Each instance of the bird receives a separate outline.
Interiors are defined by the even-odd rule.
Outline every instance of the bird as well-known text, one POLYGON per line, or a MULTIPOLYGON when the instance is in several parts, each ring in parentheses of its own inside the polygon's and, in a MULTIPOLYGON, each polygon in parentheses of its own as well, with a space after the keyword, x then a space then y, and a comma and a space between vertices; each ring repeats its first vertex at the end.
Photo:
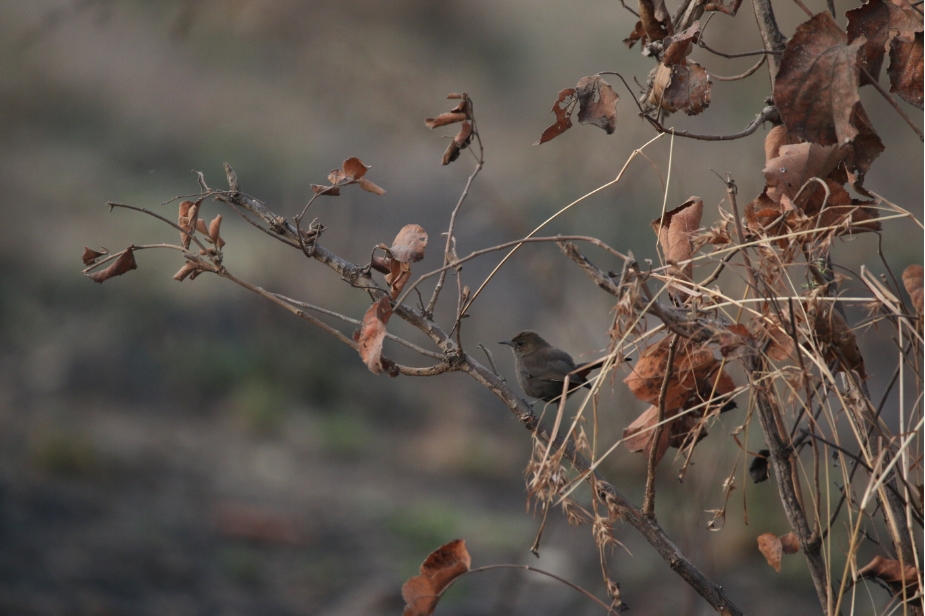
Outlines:
POLYGON ((588 364, 577 365, 568 353, 551 345, 535 331, 526 330, 519 333, 510 340, 498 342, 511 347, 514 355, 517 380, 526 395, 530 397, 548 402, 561 398, 566 374, 569 379, 569 395, 581 387, 591 388, 586 378, 592 367, 584 368, 588 364))

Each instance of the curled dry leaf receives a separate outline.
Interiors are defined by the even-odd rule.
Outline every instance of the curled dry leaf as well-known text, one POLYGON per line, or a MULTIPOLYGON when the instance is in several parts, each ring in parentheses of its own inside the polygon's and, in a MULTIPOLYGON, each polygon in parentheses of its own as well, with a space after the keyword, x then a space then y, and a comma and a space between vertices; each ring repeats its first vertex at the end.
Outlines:
MULTIPOLYGON (((692 397, 697 397, 700 383, 716 373, 719 363, 714 357, 712 351, 688 340, 678 339, 674 365, 665 396, 665 410, 672 410, 680 408, 692 397)), ((670 337, 666 337, 648 348, 641 354, 632 371, 624 380, 635 397, 651 404, 657 404, 665 374, 668 369, 668 361, 670 337)))
POLYGON ((912 41, 903 41, 898 37, 892 40, 890 46, 890 66, 888 70, 891 85, 890 91, 897 94, 908 103, 923 110, 923 32, 917 32, 912 41))
POLYGON ((855 107, 859 105, 858 59, 864 39, 860 38, 851 43, 828 12, 821 12, 799 26, 784 50, 774 89, 773 98, 784 124, 792 136, 822 145, 849 144, 859 132, 851 120, 855 107))
MULTIPOLYGON (((861 37, 865 40, 861 57, 862 65, 876 80, 879 76, 884 56, 894 40, 909 43, 914 39, 916 33, 922 31, 921 16, 916 14, 915 9, 905 0, 868 0, 862 6, 846 12, 848 20, 847 31, 848 41, 852 42, 861 37)), ((862 78, 862 85, 867 82, 866 78, 862 78)))
POLYGON ((886 559, 878 555, 873 558, 868 564, 858 571, 858 576, 862 578, 873 578, 878 579, 888 584, 894 595, 902 595, 904 587, 907 597, 917 595, 919 591, 917 571, 913 564, 902 565, 898 560, 886 559))
POLYGON ((915 264, 907 266, 903 272, 902 277, 904 285, 913 302, 914 307, 919 315, 923 315, 923 301, 925 301, 925 291, 923 291, 923 275, 925 275, 925 269, 920 265, 915 264))
MULTIPOLYGON (((659 410, 657 406, 651 406, 625 428, 623 434, 624 443, 628 450, 635 453, 641 452, 648 458, 652 449, 659 410)), ((659 440, 656 455, 656 465, 660 462, 668 448, 674 421, 670 419, 676 414, 676 409, 669 412, 666 408, 666 419, 670 420, 663 429, 659 440)))
POLYGON ((444 153, 441 164, 446 165, 457 160, 462 150, 468 147, 472 139, 473 135, 472 127, 469 121, 463 121, 459 131, 454 137, 444 153))
POLYGON ((559 135, 572 126, 571 118, 571 114, 577 102, 576 91, 574 88, 566 88, 559 92, 558 97, 551 110, 556 116, 555 122, 545 130, 539 140, 532 145, 539 145, 548 141, 559 135))
POLYGON ((354 333, 354 339, 359 345, 359 354, 371 372, 378 375, 384 370, 393 377, 398 375, 398 368, 393 362, 381 355, 383 343, 386 332, 386 325, 392 313, 392 308, 388 297, 384 296, 378 301, 371 305, 365 314, 360 329, 354 333))
POLYGON ((191 242, 192 234, 197 227, 197 218, 199 206, 204 198, 200 198, 197 202, 187 201, 182 201, 179 205, 178 222, 178 226, 188 233, 180 232, 181 242, 184 249, 188 249, 191 242))
POLYGON ((116 276, 119 276, 137 268, 137 265, 134 257, 132 248, 128 248, 111 264, 103 270, 89 274, 88 275, 94 282, 102 283, 107 280, 116 276))
POLYGON ((176 273, 172 278, 177 281, 182 281, 188 277, 191 277, 191 280, 195 279, 201 271, 199 267, 194 262, 188 261, 176 273))
POLYGON ((340 196, 340 186, 327 186, 323 185, 311 184, 311 188, 314 193, 319 195, 326 196, 340 196))
POLYGON ((671 18, 665 5, 663 0, 639 0, 638 6, 640 19, 643 29, 650 41, 660 41, 673 33, 671 18))
MULTIPOLYGON (((703 201, 698 197, 690 197, 687 201, 677 207, 665 213, 663 217, 652 221, 650 225, 657 235, 667 261, 671 266, 672 275, 687 281, 691 280, 693 269, 693 263, 689 262, 680 267, 676 264, 692 259, 692 234, 699 229, 703 208, 703 201)), ((680 287, 673 290, 683 298, 686 297, 686 293, 680 287)))
POLYGON ((447 99, 463 99, 454 109, 449 112, 438 115, 436 118, 425 118, 425 125, 431 129, 453 123, 471 119, 471 108, 467 96, 464 92, 462 95, 454 94, 448 95, 447 99))
POLYGON ((99 252, 91 249, 85 246, 82 256, 82 260, 84 265, 88 266, 92 264, 100 257, 104 256, 109 253, 104 249, 100 249, 104 252, 99 252))
POLYGON ((369 168, 358 157, 350 157, 343 162, 342 169, 344 174, 348 180, 359 180, 364 176, 369 168))
POLYGON ((420 567, 420 575, 411 578, 402 586, 402 595, 407 605, 402 616, 431 616, 440 598, 441 594, 452 581, 469 570, 471 565, 471 557, 466 549, 464 540, 454 540, 433 551, 420 567))
POLYGON ((578 82, 575 92, 580 106, 578 116, 578 121, 583 124, 592 124, 604 129, 607 134, 611 134, 615 131, 616 119, 616 103, 619 102, 619 97, 610 85, 598 75, 588 77, 584 77, 578 82))
POLYGON ((331 171, 328 175, 330 186, 312 184, 311 189, 315 194, 329 196, 340 196, 340 186, 352 184, 358 184, 363 190, 379 195, 383 195, 386 191, 369 180, 364 176, 370 167, 366 165, 357 157, 350 157, 343 162, 342 167, 331 171))
POLYGON ((627 44, 630 49, 639 41, 643 47, 647 44, 648 40, 642 21, 641 20, 636 22, 634 29, 626 39, 623 39, 623 43, 627 44))
POLYGON ((765 147, 766 163, 770 163, 771 160, 779 156, 780 147, 794 143, 794 141, 790 136, 785 126, 779 125, 772 128, 768 133, 765 140, 765 147))

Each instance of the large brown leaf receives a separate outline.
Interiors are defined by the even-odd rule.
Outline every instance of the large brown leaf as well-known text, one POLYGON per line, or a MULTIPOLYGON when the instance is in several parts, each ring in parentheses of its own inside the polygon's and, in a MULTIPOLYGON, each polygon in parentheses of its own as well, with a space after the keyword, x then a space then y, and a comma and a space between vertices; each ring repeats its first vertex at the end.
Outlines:
POLYGON ((783 121, 791 135, 822 145, 847 144, 854 140, 859 131, 851 121, 855 106, 859 105, 858 84, 858 57, 865 40, 862 36, 849 44, 846 35, 827 12, 822 12, 800 25, 784 50, 774 90, 773 98, 783 121))
POLYGON ((838 165, 847 153, 834 146, 823 146, 813 143, 798 143, 800 144, 783 145, 778 147, 778 156, 768 161, 763 171, 767 184, 767 196, 778 204, 784 195, 792 200, 808 180, 813 177, 824 178, 838 165))
MULTIPOLYGON (((862 36, 866 40, 861 58, 863 65, 874 78, 878 78, 885 53, 889 49, 894 38, 910 43, 914 40, 916 32, 922 32, 922 19, 906 0, 867 0, 863 6, 846 12, 848 20, 847 33, 849 43, 862 36)), ((867 83, 865 78, 861 83, 867 83)))
POLYGON ((919 31, 911 42, 902 41, 898 36, 892 40, 890 48, 890 66, 888 70, 891 85, 890 91, 896 93, 904 100, 919 109, 923 109, 923 34, 919 31))
MULTIPOLYGON (((675 264, 692 259, 692 246, 691 237, 693 233, 699 229, 703 210, 703 200, 698 197, 690 197, 685 203, 665 213, 664 217, 653 220, 650 225, 658 236, 659 242, 669 263, 675 264)), ((682 267, 672 266, 672 274, 689 281, 692 275, 693 263, 689 262, 682 267)))
POLYGON ((392 313, 392 308, 388 297, 384 296, 378 301, 371 305, 364 316, 360 330, 354 333, 354 340, 359 344, 359 354, 371 372, 378 375, 384 370, 391 376, 398 376, 398 367, 390 360, 381 355, 383 343, 386 332, 386 325, 392 313))
POLYGON ((705 69, 697 63, 684 61, 670 66, 663 63, 658 65, 652 84, 648 99, 649 104, 661 107, 665 111, 672 113, 683 109, 688 115, 695 115, 700 113, 709 106, 711 99, 711 82, 705 69))
POLYGON ((619 97, 610 85, 599 76, 599 75, 582 78, 577 84, 575 93, 580 105, 578 116, 578 121, 583 124, 593 124, 603 129, 609 134, 614 133, 616 122, 616 103, 619 102, 619 97))

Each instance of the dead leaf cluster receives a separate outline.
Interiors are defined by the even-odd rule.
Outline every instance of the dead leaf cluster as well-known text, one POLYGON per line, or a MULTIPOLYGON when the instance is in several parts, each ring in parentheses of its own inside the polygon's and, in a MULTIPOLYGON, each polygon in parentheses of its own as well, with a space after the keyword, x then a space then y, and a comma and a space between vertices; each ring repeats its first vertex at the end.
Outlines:
POLYGON ((705 67, 687 59, 702 30, 699 22, 695 22, 692 26, 677 35, 665 38, 663 44, 665 45, 661 61, 650 76, 651 80, 646 103, 651 108, 659 108, 664 112, 672 113, 681 110, 690 115, 697 115, 706 109, 711 101, 711 82, 705 67))
POLYGON ((318 195, 329 196, 340 196, 340 187, 357 183, 365 191, 378 195, 383 195, 386 191, 365 177, 366 173, 370 167, 365 165, 358 157, 350 157, 343 162, 342 167, 331 171, 328 176, 330 186, 311 184, 312 192, 318 195))
POLYGON ((446 165, 457 160, 462 150, 466 149, 474 138, 473 126, 472 103, 466 92, 460 94, 450 94, 446 97, 452 100, 457 99, 461 100, 451 111, 439 115, 435 118, 425 118, 425 125, 430 129, 455 123, 460 122, 460 129, 446 149, 442 158, 442 164, 446 165))
POLYGON ((659 400, 666 373, 671 371, 664 397, 665 418, 671 420, 666 424, 657 447, 656 461, 660 460, 669 447, 680 448, 689 442, 691 447, 708 434, 701 423, 707 415, 735 408, 728 397, 736 388, 731 376, 722 368, 722 362, 714 357, 713 351, 705 345, 678 337, 673 366, 668 366, 670 337, 666 337, 646 349, 635 364, 632 371, 624 380, 635 397, 653 405, 624 429, 625 444, 630 451, 643 452, 648 456, 653 444, 659 408, 659 400))
POLYGON ((572 126, 571 115, 575 107, 579 106, 578 121, 582 124, 592 124, 601 128, 608 134, 615 132, 616 120, 616 107, 619 97, 612 87, 598 75, 583 77, 574 88, 567 88, 560 91, 552 110, 556 117, 555 122, 546 129, 534 145, 540 145, 560 135, 572 126))

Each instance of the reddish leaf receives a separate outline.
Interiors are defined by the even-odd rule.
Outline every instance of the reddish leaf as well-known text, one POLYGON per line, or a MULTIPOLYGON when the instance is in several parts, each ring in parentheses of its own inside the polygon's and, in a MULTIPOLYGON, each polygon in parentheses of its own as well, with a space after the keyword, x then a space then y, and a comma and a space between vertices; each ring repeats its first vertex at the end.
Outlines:
POLYGON ((195 279, 195 274, 199 271, 199 267, 194 262, 187 261, 173 276, 172 278, 177 281, 182 281, 192 275, 191 279, 195 279))
POLYGON ((389 251, 394 259, 400 262, 407 263, 411 263, 419 261, 423 258, 428 239, 427 233, 421 226, 414 224, 410 224, 403 227, 396 236, 392 246, 389 251))
POLYGON ((631 34, 625 39, 622 41, 631 49, 637 42, 641 42, 642 47, 646 45, 648 40, 642 21, 637 21, 631 34))
POLYGON ((203 198, 195 202, 189 201, 183 201, 179 204, 178 223, 179 227, 188 233, 180 232, 182 248, 188 249, 191 242, 192 234, 195 230, 197 226, 197 220, 198 210, 203 198))
POLYGON ((584 77, 578 82, 575 92, 580 105, 578 116, 578 121, 583 124, 593 124, 605 130, 606 134, 611 134, 615 131, 616 119, 616 104, 620 99, 611 86, 597 75, 588 77, 584 77))
POLYGON ((351 157, 344 161, 342 167, 345 176, 350 180, 358 180, 364 176, 369 168, 358 157, 351 157))
POLYGON ((838 362, 838 370, 846 368, 858 371, 862 378, 866 378, 864 360, 857 343, 856 335, 838 311, 820 302, 807 307, 807 312, 810 316, 813 331, 823 350, 826 363, 838 362))
MULTIPOLYGON (((867 0, 863 6, 846 12, 848 42, 852 42, 860 36, 867 40, 863 45, 861 58, 863 65, 874 78, 878 79, 885 52, 896 38, 908 43, 912 42, 916 32, 922 32, 921 18, 906 0, 867 0)), ((862 78, 862 83, 866 83, 866 78, 862 78)))
POLYGON ((406 262, 402 262, 392 259, 389 265, 389 272, 385 277, 386 283, 390 285, 390 296, 392 300, 396 299, 403 289, 407 282, 410 278, 411 274, 410 264, 406 262))
POLYGON ((662 57, 662 61, 665 65, 670 66, 677 64, 685 63, 685 59, 691 52, 694 44, 698 39, 701 33, 701 26, 699 21, 695 21, 691 26, 679 34, 666 38, 664 42, 665 48, 662 57))
POLYGON ((673 33, 671 21, 671 17, 666 8, 663 0, 639 0, 638 4, 640 20, 647 37, 652 41, 660 41, 673 33))
POLYGON ((890 91, 896 93, 904 100, 919 109, 923 109, 923 34, 919 32, 915 34, 914 40, 909 42, 903 41, 898 37, 892 40, 890 48, 890 65, 888 72, 891 84, 890 91))
POLYGON ((430 616, 440 599, 440 595, 452 581, 469 570, 471 565, 471 558, 466 549, 464 540, 454 540, 431 553, 421 566, 419 575, 411 578, 402 586, 402 595, 407 605, 402 616, 430 616))
POLYGON ((392 308, 388 297, 384 297, 371 305, 364 316, 360 329, 354 335, 354 339, 359 345, 359 354, 371 372, 378 375, 385 369, 390 376, 397 376, 398 370, 394 363, 381 355, 383 343, 386 332, 386 325, 392 313, 392 308))
POLYGON ((859 132, 851 120, 855 107, 859 104, 858 85, 858 58, 864 40, 859 39, 849 44, 846 36, 828 12, 822 12, 799 26, 784 50, 775 85, 773 97, 784 124, 792 136, 823 145, 850 143, 859 132))
POLYGON ((98 258, 109 253, 107 252, 98 252, 91 249, 85 246, 84 251, 82 255, 82 260, 84 264, 88 266, 95 262, 98 258))
POLYGON ((783 549, 780 539, 773 533, 767 532, 759 536, 757 540, 759 549, 765 557, 767 561, 776 571, 780 572, 783 549))
POLYGON ((217 215, 210 223, 208 231, 208 234, 210 241, 220 249, 225 243, 220 236, 220 228, 222 220, 222 215, 217 215))
POLYGON ((923 291, 923 275, 925 275, 925 269, 920 265, 913 264, 908 266, 903 272, 902 277, 904 285, 912 300, 914 307, 920 316, 925 308, 922 303, 925 302, 925 291, 923 291))
POLYGON ((552 111, 556 116, 556 121, 544 131, 539 140, 532 145, 538 145, 546 142, 556 137, 572 126, 571 117, 572 111, 577 103, 576 90, 573 88, 567 88, 560 91, 557 100, 552 107, 552 111))
POLYGON ((87 275, 95 282, 101 283, 113 277, 121 275, 138 268, 134 257, 132 248, 128 248, 111 264, 103 270, 87 275))

